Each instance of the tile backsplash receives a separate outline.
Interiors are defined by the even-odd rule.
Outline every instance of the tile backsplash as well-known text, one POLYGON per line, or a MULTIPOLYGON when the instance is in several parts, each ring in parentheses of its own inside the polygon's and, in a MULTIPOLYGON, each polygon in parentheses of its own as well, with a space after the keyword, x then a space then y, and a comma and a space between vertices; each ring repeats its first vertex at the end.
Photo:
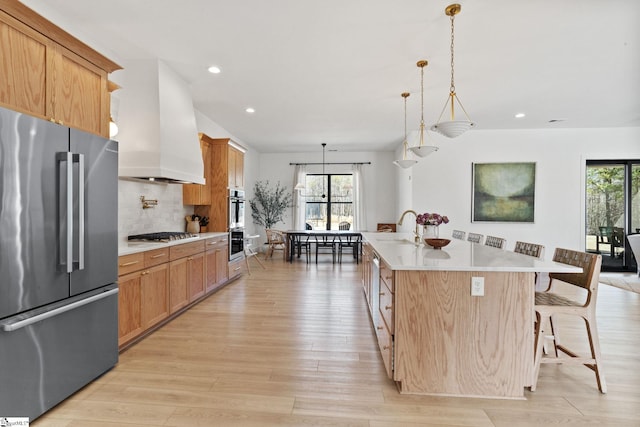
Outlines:
POLYGON ((182 196, 182 185, 176 184, 159 184, 123 179, 118 180, 118 236, 119 242, 126 242, 128 235, 153 232, 174 231, 186 231, 186 225, 185 216, 193 214, 193 205, 183 205, 182 196), (158 201, 157 206, 146 209, 142 209, 141 195, 148 199, 154 199, 158 201))

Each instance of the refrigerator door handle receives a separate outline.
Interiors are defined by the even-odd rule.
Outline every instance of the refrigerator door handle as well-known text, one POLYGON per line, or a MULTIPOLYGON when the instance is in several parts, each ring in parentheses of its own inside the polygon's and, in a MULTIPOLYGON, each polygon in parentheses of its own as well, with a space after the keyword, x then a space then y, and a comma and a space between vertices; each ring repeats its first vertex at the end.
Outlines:
POLYGON ((70 152, 64 152, 60 153, 57 153, 57 159, 59 163, 66 162, 66 169, 64 173, 64 182, 60 183, 60 187, 65 186, 66 196, 65 200, 60 205, 64 206, 66 211, 62 216, 66 216, 66 241, 63 249, 61 247, 61 254, 60 264, 65 265, 67 274, 73 272, 73 207, 73 170, 72 166, 73 160, 73 154, 70 152))
POLYGON ((15 331, 27 326, 64 313, 99 300, 106 298, 119 292, 119 288, 116 287, 112 289, 72 303, 25 319, 18 320, 14 322, 9 321, 1 324, 3 331, 8 332, 15 331))
POLYGON ((73 154, 74 162, 78 162, 78 261, 77 268, 80 270, 84 270, 85 262, 85 252, 84 248, 85 240, 85 178, 84 154, 73 154))

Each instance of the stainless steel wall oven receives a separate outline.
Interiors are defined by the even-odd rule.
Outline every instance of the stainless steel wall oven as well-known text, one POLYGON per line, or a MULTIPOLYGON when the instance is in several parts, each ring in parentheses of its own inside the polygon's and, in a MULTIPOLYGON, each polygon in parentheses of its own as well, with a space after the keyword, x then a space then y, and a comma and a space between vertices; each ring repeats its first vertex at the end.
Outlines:
POLYGON ((245 204, 245 192, 241 190, 229 190, 229 216, 228 214, 229 222, 229 230, 240 228, 243 228, 245 224, 244 222, 245 204))
POLYGON ((244 252, 244 228, 236 228, 231 230, 230 229, 229 248, 229 260, 233 260, 241 257, 244 252))

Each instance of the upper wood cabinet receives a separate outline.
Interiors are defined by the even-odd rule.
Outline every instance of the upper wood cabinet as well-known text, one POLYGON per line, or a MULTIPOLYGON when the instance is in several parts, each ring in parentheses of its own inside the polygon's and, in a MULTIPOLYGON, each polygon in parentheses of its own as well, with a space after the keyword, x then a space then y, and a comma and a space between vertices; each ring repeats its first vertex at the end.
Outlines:
POLYGON ((2 2, 0 9, 0 82, 0 105, 62 124, 104 136, 109 137, 110 103, 108 73, 122 68, 15 0, 2 2))
POLYGON ((195 184, 183 184, 183 204, 192 205, 210 205, 212 193, 211 191, 212 185, 212 154, 213 148, 209 138, 200 133, 200 144, 203 158, 205 185, 195 184))
POLYGON ((228 182, 229 188, 244 188, 244 153, 236 148, 229 146, 228 159, 228 182))
POLYGON ((200 134, 200 138, 203 149, 203 155, 205 175, 207 182, 204 186, 191 184, 183 185, 183 204, 188 205, 195 205, 195 213, 201 216, 207 216, 210 220, 208 227, 209 231, 227 231, 229 223, 228 218, 228 188, 244 188, 244 152, 230 145, 230 139, 213 139, 204 134, 200 134), (203 191, 209 194, 203 195, 203 191))

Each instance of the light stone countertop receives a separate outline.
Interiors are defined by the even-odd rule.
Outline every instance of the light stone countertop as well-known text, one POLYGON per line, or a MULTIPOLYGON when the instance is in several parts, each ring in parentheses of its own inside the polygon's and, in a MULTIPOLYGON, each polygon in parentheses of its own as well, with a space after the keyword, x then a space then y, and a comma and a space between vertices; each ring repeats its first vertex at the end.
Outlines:
POLYGON ((388 233, 362 232, 363 239, 369 243, 374 250, 389 266, 393 270, 425 270, 448 271, 486 271, 509 272, 564 272, 571 273, 582 272, 581 268, 545 260, 509 251, 455 239, 451 239, 450 243, 441 249, 437 250, 425 245, 424 242, 417 247, 414 242, 412 233, 388 233))
POLYGON ((118 249, 118 255, 120 256, 132 254, 176 245, 194 242, 209 238, 223 236, 228 236, 228 233, 224 232, 209 232, 205 233, 201 233, 194 237, 166 242, 148 242, 144 241, 120 242, 118 249))

